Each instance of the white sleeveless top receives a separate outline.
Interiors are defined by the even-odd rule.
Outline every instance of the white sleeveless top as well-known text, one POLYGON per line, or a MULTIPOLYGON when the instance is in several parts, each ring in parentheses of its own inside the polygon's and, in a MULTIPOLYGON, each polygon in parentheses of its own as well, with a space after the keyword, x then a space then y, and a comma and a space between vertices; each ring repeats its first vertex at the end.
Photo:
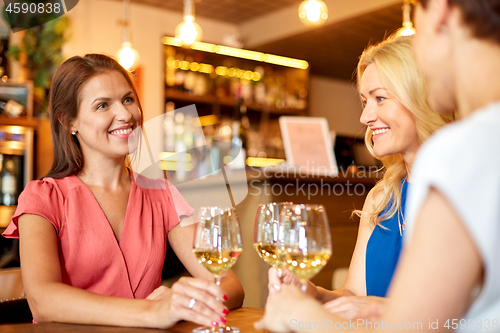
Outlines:
MULTIPOLYGON (((449 125, 439 131, 422 146, 413 165, 412 176, 412 184, 407 199, 405 243, 409 241, 415 222, 416 215, 420 209, 430 188, 433 187, 446 197, 460 216, 479 250, 485 267, 485 280, 480 294, 467 313, 465 319, 483 320, 483 326, 484 332, 500 332, 500 103, 494 103, 476 112, 465 119, 449 125), (497 320, 496 328, 484 329, 485 319, 497 320)), ((483 331, 475 327, 464 331, 479 332, 483 331)))

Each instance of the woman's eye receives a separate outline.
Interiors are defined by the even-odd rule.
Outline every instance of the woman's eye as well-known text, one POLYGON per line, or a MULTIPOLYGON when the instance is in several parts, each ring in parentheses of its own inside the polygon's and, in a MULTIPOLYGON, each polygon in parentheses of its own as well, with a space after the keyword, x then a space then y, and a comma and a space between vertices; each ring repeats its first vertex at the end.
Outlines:
POLYGON ((365 100, 361 101, 362 105, 363 110, 366 106, 367 102, 368 101, 365 100))
POLYGON ((107 103, 100 103, 99 105, 98 103, 97 109, 99 110, 103 109, 107 107, 107 103))
POLYGON ((377 101, 380 102, 384 101, 386 98, 384 97, 376 97, 377 101))
POLYGON ((127 103, 132 103, 134 102, 134 98, 132 97, 126 97, 124 102, 127 103))

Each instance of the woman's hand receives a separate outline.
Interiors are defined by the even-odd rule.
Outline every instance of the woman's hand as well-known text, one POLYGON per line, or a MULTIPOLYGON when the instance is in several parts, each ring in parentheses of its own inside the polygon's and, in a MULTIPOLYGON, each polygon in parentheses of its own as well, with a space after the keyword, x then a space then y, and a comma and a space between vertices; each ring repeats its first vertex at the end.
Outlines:
POLYGON ((268 272, 268 288, 270 292, 278 291, 281 289, 281 285, 283 284, 299 286, 300 282, 293 273, 286 269, 281 269, 281 276, 279 276, 278 270, 273 267, 271 267, 268 272))
MULTIPOLYGON (((284 285, 300 286, 300 281, 293 273, 286 269, 282 269, 281 274, 281 278, 279 277, 278 272, 274 267, 271 267, 268 272, 268 286, 269 294, 280 290, 283 284, 284 285)), ((312 282, 308 281, 307 284, 307 288, 306 292, 312 297, 318 299, 320 296, 316 286, 312 282)))
POLYGON ((170 288, 160 286, 146 298, 156 303, 152 310, 153 314, 152 319, 158 328, 169 328, 179 321, 184 320, 207 326, 215 326, 226 322, 225 317, 229 312, 222 302, 226 297, 220 288, 213 282, 207 280, 188 277, 183 277, 170 288))
POLYGON ((354 318, 361 318, 368 319, 371 321, 377 321, 382 312, 386 302, 386 298, 371 296, 344 296, 328 302, 323 305, 330 313, 333 313, 347 319, 354 318))
POLYGON ((319 303, 300 290, 297 286, 282 284, 281 290, 270 293, 267 302, 264 317, 253 325, 258 330, 264 329, 275 332, 288 332, 292 331, 294 323, 300 322, 304 318, 312 319, 314 315, 325 312, 319 303), (295 314, 298 309, 301 319, 295 314))

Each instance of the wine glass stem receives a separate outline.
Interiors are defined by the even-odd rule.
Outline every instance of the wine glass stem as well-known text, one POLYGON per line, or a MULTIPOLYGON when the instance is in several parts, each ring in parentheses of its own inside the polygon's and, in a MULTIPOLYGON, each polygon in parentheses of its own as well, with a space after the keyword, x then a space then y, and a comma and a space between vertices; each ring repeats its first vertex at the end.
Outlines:
MULTIPOLYGON (((219 332, 221 328, 224 330, 226 329, 226 325, 222 322, 218 324, 220 325, 216 327, 212 327, 213 332, 219 332)), ((216 285, 220 286, 221 282, 221 277, 219 276, 215 276, 215 281, 216 285)), ((218 300, 222 302, 223 301, 217 298, 218 300)))
POLYGON ((307 290, 307 280, 303 279, 300 280, 301 290, 304 292, 308 291, 307 290))

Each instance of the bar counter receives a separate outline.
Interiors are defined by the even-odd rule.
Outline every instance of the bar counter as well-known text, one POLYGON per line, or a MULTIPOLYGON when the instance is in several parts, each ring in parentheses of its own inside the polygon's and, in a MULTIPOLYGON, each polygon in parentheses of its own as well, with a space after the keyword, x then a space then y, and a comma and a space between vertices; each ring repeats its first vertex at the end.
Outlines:
MULTIPOLYGON (((5 333, 52 333, 75 332, 79 333, 92 332, 103 332, 108 333, 112 332, 121 333, 160 332, 183 333, 192 333, 192 329, 201 326, 194 323, 188 322, 181 322, 169 329, 161 330, 156 329, 104 326, 70 324, 56 323, 24 324, 18 324, 0 325, 0 332, 5 333)), ((264 310, 256 308, 240 308, 230 312, 227 318, 227 325, 240 328, 242 333, 265 332, 254 329, 253 324, 263 316, 264 310)))
MULTIPOLYGON (((338 176, 328 176, 302 173, 292 168, 268 168, 264 169, 248 168, 244 170, 228 170, 226 175, 236 205, 243 238, 243 253, 232 268, 244 287, 245 293, 244 306, 264 308, 267 297, 267 273, 269 266, 258 256, 253 247, 254 223, 258 204, 264 203, 290 201, 297 203, 321 204, 325 206, 329 221, 332 239, 333 253, 327 265, 311 280, 317 285, 330 289, 332 288, 332 276, 335 269, 349 266, 356 240, 359 223, 357 218, 352 219, 351 214, 354 209, 362 209, 366 195, 375 183, 379 175, 374 168, 368 170, 352 168, 345 170, 339 170, 338 176)), ((192 206, 231 205, 223 175, 220 173, 195 181, 175 185, 192 206)))

